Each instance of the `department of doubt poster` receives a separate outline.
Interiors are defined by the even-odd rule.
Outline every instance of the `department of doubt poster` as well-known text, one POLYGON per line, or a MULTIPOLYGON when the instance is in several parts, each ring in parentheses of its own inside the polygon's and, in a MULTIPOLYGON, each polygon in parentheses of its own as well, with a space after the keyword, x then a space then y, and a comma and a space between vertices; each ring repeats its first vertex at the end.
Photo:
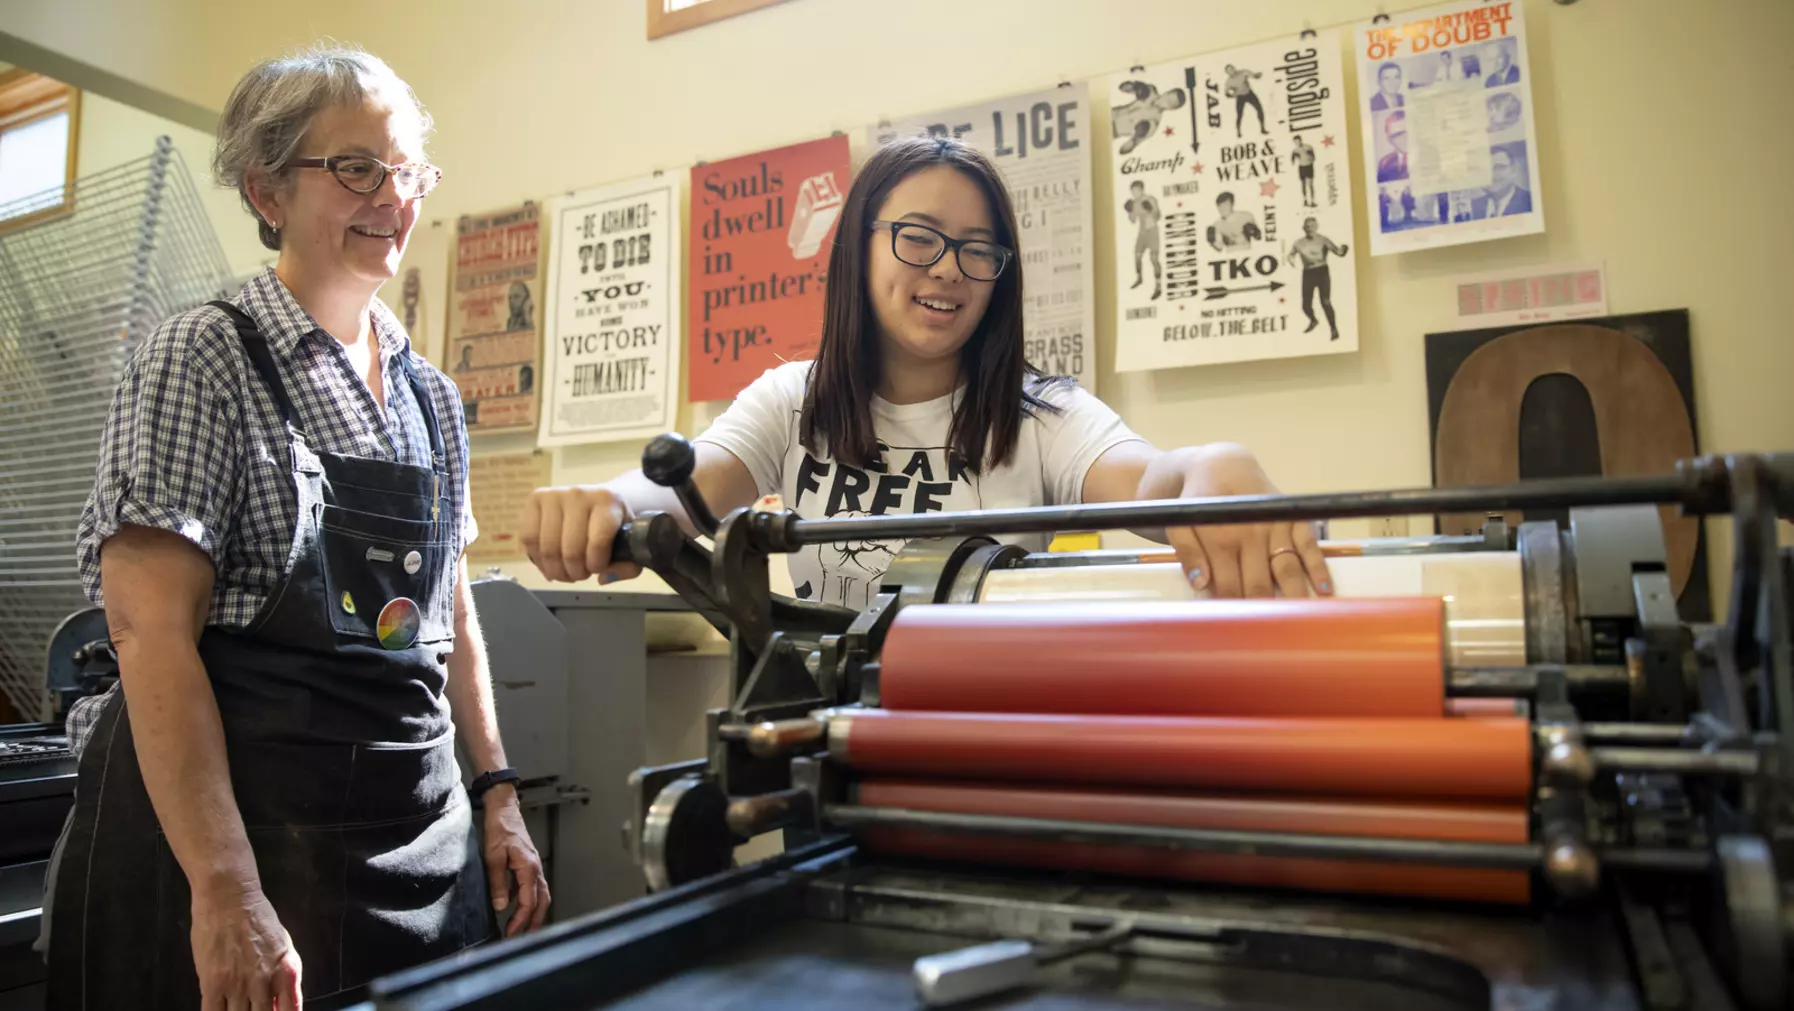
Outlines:
POLYGON ((1109 214, 1116 232, 1118 372, 1355 351, 1358 345, 1348 134, 1338 33, 1321 31, 1317 37, 1288 39, 1222 51, 1112 75, 1099 84, 1111 110, 1114 186, 1109 214))
POLYGON ((1464 2, 1408 13, 1393 21, 1360 24, 1355 36, 1372 256, 1535 233, 1544 229, 1523 5, 1504 0, 1492 3, 1464 2))

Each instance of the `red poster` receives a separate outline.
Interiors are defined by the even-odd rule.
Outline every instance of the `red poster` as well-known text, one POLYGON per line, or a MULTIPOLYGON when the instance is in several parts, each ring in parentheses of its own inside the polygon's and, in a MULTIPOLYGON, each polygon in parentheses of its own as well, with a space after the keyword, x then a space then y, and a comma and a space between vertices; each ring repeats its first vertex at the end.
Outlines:
POLYGON ((833 137, 695 167, 691 171, 688 332, 690 343, 689 399, 694 402, 731 398, 766 370, 784 362, 813 359, 820 343, 824 284, 835 229, 849 185, 850 153, 846 136, 833 137))

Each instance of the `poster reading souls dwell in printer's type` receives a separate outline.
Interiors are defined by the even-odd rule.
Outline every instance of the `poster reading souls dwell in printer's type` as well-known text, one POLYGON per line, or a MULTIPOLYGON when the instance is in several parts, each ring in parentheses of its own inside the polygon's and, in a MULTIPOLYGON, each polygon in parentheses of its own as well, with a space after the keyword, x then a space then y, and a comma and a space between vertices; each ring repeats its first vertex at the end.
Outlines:
POLYGON ((470 434, 535 428, 537 423, 537 373, 540 344, 540 217, 538 208, 532 203, 496 212, 463 217, 458 224, 445 369, 459 387, 470 434))
POLYGON ((1113 75, 1101 83, 1111 107, 1115 181, 1110 214, 1116 233, 1118 372, 1355 351, 1358 343, 1348 133, 1338 35, 1326 31, 1313 38, 1293 38, 1218 52, 1113 75))
POLYGON ((694 402, 731 398, 767 370, 784 362, 814 359, 820 343, 826 277, 832 239, 849 187, 851 167, 848 137, 840 135, 691 168, 687 328, 690 342, 689 397, 694 402))
POLYGON ((679 367, 677 189, 674 177, 645 178, 577 193, 556 202, 553 209, 545 339, 544 405, 538 443, 547 446, 647 437, 666 431, 675 421, 679 367))
POLYGON ((1090 189, 1089 117, 1086 89, 1082 85, 1044 90, 965 107, 876 124, 870 131, 871 142, 879 145, 901 136, 923 135, 955 137, 991 157, 1003 175, 1014 205, 1020 233, 1016 240, 1025 278, 1024 330, 1027 361, 1052 374, 1074 376, 1088 391, 1096 388, 1090 189))
POLYGON ((1372 255, 1378 255, 1541 232, 1545 227, 1539 187, 1538 159, 1522 4, 1515 0, 1465 1, 1358 26, 1355 43, 1360 81, 1359 90, 1372 255))

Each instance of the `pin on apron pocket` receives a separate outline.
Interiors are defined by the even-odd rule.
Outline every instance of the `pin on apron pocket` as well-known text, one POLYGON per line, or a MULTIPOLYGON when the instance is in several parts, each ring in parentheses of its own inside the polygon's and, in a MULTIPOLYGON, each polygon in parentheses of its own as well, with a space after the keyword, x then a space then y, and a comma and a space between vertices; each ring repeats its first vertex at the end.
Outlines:
POLYGON ((372 641, 387 649, 400 650, 452 638, 452 611, 441 581, 448 550, 431 539, 431 524, 406 517, 374 514, 327 504, 321 511, 319 546, 324 579, 332 601, 351 598, 358 607, 331 608, 331 625, 337 633, 372 641))
POLYGON ((410 647, 417 640, 421 624, 421 612, 416 602, 406 597, 399 597, 387 603, 380 613, 377 622, 377 637, 383 647, 390 650, 402 650, 410 647))

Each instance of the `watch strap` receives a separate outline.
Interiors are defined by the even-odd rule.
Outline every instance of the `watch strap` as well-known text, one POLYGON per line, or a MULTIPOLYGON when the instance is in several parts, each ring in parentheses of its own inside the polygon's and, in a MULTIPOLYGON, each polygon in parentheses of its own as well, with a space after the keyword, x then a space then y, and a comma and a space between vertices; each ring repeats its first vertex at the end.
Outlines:
POLYGON ((518 783, 522 777, 517 771, 511 768, 502 768, 482 773, 475 777, 468 788, 471 797, 478 799, 495 786, 504 783, 518 783))

